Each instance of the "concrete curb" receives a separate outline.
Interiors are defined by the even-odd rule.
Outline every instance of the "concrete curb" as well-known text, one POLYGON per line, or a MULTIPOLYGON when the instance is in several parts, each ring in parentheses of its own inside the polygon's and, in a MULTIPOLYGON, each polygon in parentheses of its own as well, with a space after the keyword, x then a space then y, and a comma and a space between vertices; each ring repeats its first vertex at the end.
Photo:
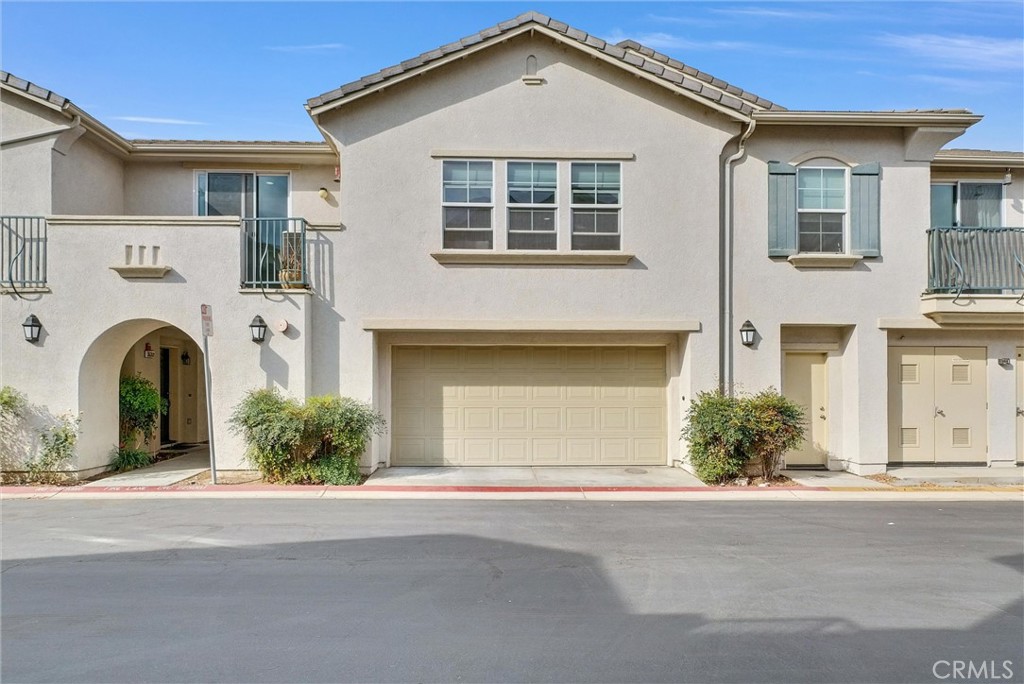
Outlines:
POLYGON ((621 501, 961 501, 1000 501, 1024 503, 1024 490, 1018 487, 960 487, 917 489, 913 488, 791 487, 756 488, 727 487, 569 487, 407 486, 359 486, 347 487, 260 485, 199 485, 188 487, 161 486, 121 487, 61 487, 51 486, 29 487, 10 486, 0 487, 0 499, 251 499, 256 498, 386 500, 416 499, 455 500, 555 500, 621 501))

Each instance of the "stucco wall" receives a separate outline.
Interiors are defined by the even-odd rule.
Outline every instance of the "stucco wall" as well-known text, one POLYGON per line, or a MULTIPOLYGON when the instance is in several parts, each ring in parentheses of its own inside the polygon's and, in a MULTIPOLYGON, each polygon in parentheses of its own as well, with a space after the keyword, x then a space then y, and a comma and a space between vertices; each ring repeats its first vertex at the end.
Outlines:
MULTIPOLYGON (((741 128, 723 116, 544 38, 521 37, 398 87, 342 107, 323 119, 323 125, 342 144, 341 233, 325 233, 326 248, 333 253, 334 285, 315 309, 317 391, 329 391, 336 376, 342 393, 368 400, 374 395, 374 339, 361 325, 369 318, 482 320, 539 321, 587 320, 620 323, 625 330, 633 320, 699 319, 702 332, 690 336, 687 352, 696 355, 683 395, 716 385, 719 158, 724 146, 741 128), (564 152, 563 160, 587 159, 587 152, 626 152, 636 158, 622 163, 622 250, 637 255, 627 266, 443 266, 430 256, 441 247, 441 160, 430 155, 434 149, 491 150, 496 163, 495 194, 502 196, 503 151, 564 152), (529 54, 535 55, 544 86, 528 86, 521 81, 529 54)), ((560 165, 559 200, 562 237, 568 237, 568 163, 560 165)), ((500 208, 495 210, 495 233, 506 225, 500 208)), ((672 437, 673 456, 678 457, 678 441, 672 437)), ((569 251, 567 240, 560 240, 560 251, 569 251)))
MULTIPOLYGON (((125 175, 125 215, 140 215, 192 216, 197 214, 195 192, 197 169, 203 168, 201 162, 133 162, 128 164, 125 175)), ((293 164, 283 170, 276 167, 267 173, 288 173, 291 179, 291 216, 305 218, 312 225, 338 226, 337 184, 334 180, 334 166, 293 164), (322 187, 328 188, 330 195, 327 201, 320 198, 318 190, 322 187)), ((212 165, 211 171, 234 171, 260 172, 261 167, 241 165, 225 170, 222 164, 212 165)))
POLYGON ((105 465, 117 440, 117 382, 125 357, 137 342, 170 324, 182 331, 197 345, 201 343, 199 304, 206 303, 214 306, 214 335, 210 340, 214 427, 218 467, 243 468, 243 444, 226 426, 229 414, 247 390, 258 387, 278 387, 295 396, 305 397, 310 383, 309 295, 244 293, 238 290, 239 256, 238 229, 233 225, 196 219, 175 224, 139 220, 125 223, 69 218, 50 225, 50 293, 21 298, 5 294, 1 313, 0 344, 5 353, 0 369, 0 384, 9 384, 26 393, 31 401, 47 406, 53 414, 69 411, 84 414, 76 468, 87 472, 105 465), (160 248, 160 263, 173 267, 172 272, 160 280, 126 280, 109 268, 125 262, 125 243, 160 248), (251 342, 248 324, 258 313, 270 324, 287 319, 290 328, 283 333, 271 329, 263 346, 251 342), (20 323, 32 312, 43 324, 43 335, 38 345, 24 342, 20 323), (198 245, 205 259, 196 259, 198 245))
POLYGON ((53 156, 53 214, 120 215, 124 213, 124 163, 119 157, 92 141, 87 133, 73 144, 65 154, 54 149, 53 156))

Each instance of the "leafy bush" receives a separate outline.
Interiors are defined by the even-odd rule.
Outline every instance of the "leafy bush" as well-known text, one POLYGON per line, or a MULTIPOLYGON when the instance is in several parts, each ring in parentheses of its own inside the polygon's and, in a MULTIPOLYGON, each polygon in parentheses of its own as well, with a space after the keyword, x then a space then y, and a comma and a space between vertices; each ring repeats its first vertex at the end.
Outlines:
POLYGON ((161 397, 157 388, 152 382, 140 375, 121 377, 119 392, 119 435, 120 447, 131 449, 138 447, 140 438, 143 443, 148 444, 152 433, 156 427, 160 416, 168 412, 167 402, 161 397))
POLYGON ((805 418, 803 408, 772 389, 768 389, 743 399, 739 402, 740 420, 745 432, 745 453, 760 466, 762 478, 769 480, 777 471, 783 455, 788 451, 798 446, 804 438, 805 430, 804 424, 805 418))
POLYGON ((358 459, 373 434, 381 434, 386 426, 383 417, 366 404, 349 398, 327 395, 310 398, 303 404, 291 398, 283 397, 275 388, 250 391, 236 408, 230 419, 233 431, 242 435, 247 445, 247 457, 268 481, 287 483, 356 484, 359 480, 358 459))
POLYGON ((28 406, 27 398, 23 393, 12 387, 5 385, 0 390, 0 418, 6 419, 11 418, 18 418, 23 415, 28 406))
POLYGON ((122 447, 113 451, 113 457, 109 465, 110 470, 119 473, 145 467, 151 464, 153 459, 152 455, 146 450, 122 447))
POLYGON ((735 478, 741 474, 747 459, 743 451, 743 432, 737 418, 739 399, 715 391, 697 393, 697 399, 691 405, 687 414, 687 421, 682 434, 688 439, 690 460, 696 474, 703 482, 718 483, 735 478))
POLYGON ((756 394, 740 397, 729 397, 718 391, 699 393, 688 412, 683 434, 688 439, 691 463, 698 478, 709 483, 721 483, 742 475, 747 462, 756 462, 765 481, 774 476, 784 454, 799 445, 805 434, 803 408, 770 388, 756 394))
POLYGON ((71 414, 63 414, 57 417, 53 426, 40 430, 39 434, 41 446, 39 452, 24 463, 29 481, 53 483, 63 481, 68 477, 62 472, 68 469, 74 456, 79 432, 80 418, 71 414))

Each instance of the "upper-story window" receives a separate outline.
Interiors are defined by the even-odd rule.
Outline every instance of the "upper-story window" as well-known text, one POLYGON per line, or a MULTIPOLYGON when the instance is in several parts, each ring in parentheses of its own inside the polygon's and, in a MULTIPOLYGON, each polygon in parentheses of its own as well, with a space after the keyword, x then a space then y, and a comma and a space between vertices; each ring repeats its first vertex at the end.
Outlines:
POLYGON ((239 216, 243 218, 283 218, 289 216, 289 176, 284 174, 245 172, 197 172, 196 177, 196 210, 198 216, 239 216))
POLYGON ((847 208, 847 172, 845 168, 813 168, 800 167, 797 172, 798 252, 819 253, 843 253, 847 208))
POLYGON ((620 220, 621 204, 621 167, 619 163, 575 163, 571 164, 572 202, 572 250, 619 250, 621 242, 620 220))
POLYGON ((557 164, 553 162, 511 162, 507 163, 508 249, 557 249, 556 215, 557 211, 557 164))
POLYGON ((489 161, 451 161, 443 161, 443 246, 447 249, 491 249, 493 245, 492 216, 493 204, 493 163, 489 161))
POLYGON ((1001 183, 993 182, 932 183, 931 190, 931 227, 998 227, 1002 226, 1002 210, 1003 188, 1001 183))

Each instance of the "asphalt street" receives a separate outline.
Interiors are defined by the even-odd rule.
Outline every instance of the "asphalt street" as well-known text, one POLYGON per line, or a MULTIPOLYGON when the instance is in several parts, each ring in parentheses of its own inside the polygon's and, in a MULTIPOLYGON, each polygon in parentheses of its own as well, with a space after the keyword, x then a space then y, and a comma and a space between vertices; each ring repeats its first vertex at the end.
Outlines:
POLYGON ((851 682, 1024 681, 1024 617, 1022 611, 1024 512, 1018 503, 670 502, 227 500, 10 500, 2 502, 2 682, 851 682), (974 664, 975 675, 985 663, 986 680, 952 677, 957 662, 974 664))

